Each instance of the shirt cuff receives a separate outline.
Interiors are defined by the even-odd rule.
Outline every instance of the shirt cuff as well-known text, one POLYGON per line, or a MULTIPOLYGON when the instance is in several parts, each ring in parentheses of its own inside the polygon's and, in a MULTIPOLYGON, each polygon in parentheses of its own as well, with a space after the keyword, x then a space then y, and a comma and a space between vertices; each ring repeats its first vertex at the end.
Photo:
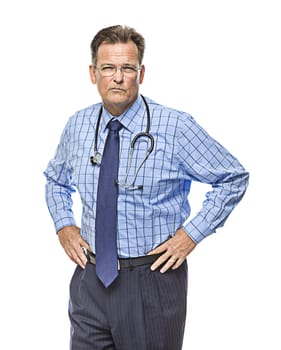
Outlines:
POLYGON ((74 217, 69 215, 69 213, 62 213, 58 218, 54 219, 54 223, 56 232, 57 232, 63 228, 63 227, 68 226, 76 226, 76 223, 74 217))
POLYGON ((199 243, 208 236, 215 231, 211 231, 209 226, 207 222, 202 219, 199 214, 199 216, 194 217, 191 221, 185 221, 182 226, 184 230, 190 237, 194 242, 199 243))

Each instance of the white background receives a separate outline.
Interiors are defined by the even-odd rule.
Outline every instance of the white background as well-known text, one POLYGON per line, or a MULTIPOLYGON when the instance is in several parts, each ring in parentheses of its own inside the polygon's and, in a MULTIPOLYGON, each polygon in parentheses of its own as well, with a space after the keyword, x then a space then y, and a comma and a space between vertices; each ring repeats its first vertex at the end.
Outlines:
MULTIPOLYGON (((1 145, 1 230, 0 349, 68 350, 69 326, 67 313, 68 301, 68 285, 74 266, 67 258, 59 244, 44 201, 44 178, 42 174, 53 154, 66 121, 74 112, 99 100, 95 87, 90 82, 88 75, 90 56, 89 44, 96 32, 104 26, 122 24, 133 26, 145 36, 147 43, 145 59, 146 76, 140 92, 159 102, 188 112, 213 136, 231 151, 251 173, 250 185, 246 195, 222 229, 200 244, 189 258, 189 279, 188 310, 184 349, 192 350, 261 349, 280 350, 281 297, 280 276, 280 141, 278 121, 280 117, 280 35, 281 31, 278 1, 240 0, 135 1, 13 0, 7 0, 0 3, 0 33, 1 145)), ((206 187, 196 185, 192 191, 193 215, 204 198, 206 187)))

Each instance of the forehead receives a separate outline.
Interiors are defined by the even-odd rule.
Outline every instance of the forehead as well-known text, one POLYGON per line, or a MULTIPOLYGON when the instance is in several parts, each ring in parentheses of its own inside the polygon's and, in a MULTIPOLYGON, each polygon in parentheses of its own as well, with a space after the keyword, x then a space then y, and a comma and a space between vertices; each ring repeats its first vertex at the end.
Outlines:
POLYGON ((136 64, 138 61, 138 51, 137 47, 133 41, 129 41, 128 43, 108 43, 104 42, 99 46, 97 54, 97 61, 99 64, 106 63, 112 63, 116 64, 121 63, 132 63, 136 64))

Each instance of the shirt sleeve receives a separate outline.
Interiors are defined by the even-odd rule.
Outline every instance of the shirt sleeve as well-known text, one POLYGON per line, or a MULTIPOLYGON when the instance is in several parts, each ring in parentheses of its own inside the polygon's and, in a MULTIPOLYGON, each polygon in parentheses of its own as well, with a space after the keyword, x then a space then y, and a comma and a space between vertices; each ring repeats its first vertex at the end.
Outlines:
POLYGON ((217 228, 222 227, 232 211, 242 198, 248 185, 249 178, 249 174, 235 157, 214 139, 200 126, 195 121, 190 115, 184 123, 184 127, 180 129, 178 155, 184 171, 190 179, 212 185, 212 190, 206 193, 206 197, 202 204, 202 207, 195 216, 187 219, 182 225, 184 229, 197 244, 210 234, 215 232, 217 228))
POLYGON ((46 202, 51 216, 54 222, 54 225, 57 232, 63 227, 68 226, 76 225, 72 208, 73 203, 72 198, 72 193, 75 192, 75 185, 72 180, 72 169, 69 160, 69 152, 68 148, 69 142, 69 133, 68 126, 66 126, 61 137, 61 139, 56 151, 54 158, 49 163, 44 173, 46 178, 45 195, 46 202))

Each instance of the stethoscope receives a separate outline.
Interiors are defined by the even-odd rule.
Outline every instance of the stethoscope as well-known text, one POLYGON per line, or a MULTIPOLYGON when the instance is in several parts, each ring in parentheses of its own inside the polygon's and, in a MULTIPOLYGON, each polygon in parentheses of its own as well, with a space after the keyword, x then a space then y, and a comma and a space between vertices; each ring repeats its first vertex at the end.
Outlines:
MULTIPOLYGON (((125 189, 129 189, 133 190, 137 189, 141 189, 144 187, 141 185, 135 186, 135 182, 139 172, 141 168, 149 156, 152 152, 154 148, 154 139, 150 132, 150 126, 151 122, 150 111, 147 102, 143 96, 141 95, 145 105, 147 117, 147 123, 146 130, 135 135, 130 145, 130 153, 125 176, 123 184, 116 178, 116 184, 125 189), (128 184, 128 179, 129 173, 131 169, 134 149, 136 142, 142 137, 146 137, 149 141, 149 146, 143 159, 138 166, 133 177, 132 181, 128 184)), ((102 160, 102 154, 98 151, 97 147, 99 131, 100 123, 102 115, 103 109, 101 105, 98 117, 95 134, 94 147, 94 155, 90 157, 90 160, 93 165, 100 165, 102 160)))

